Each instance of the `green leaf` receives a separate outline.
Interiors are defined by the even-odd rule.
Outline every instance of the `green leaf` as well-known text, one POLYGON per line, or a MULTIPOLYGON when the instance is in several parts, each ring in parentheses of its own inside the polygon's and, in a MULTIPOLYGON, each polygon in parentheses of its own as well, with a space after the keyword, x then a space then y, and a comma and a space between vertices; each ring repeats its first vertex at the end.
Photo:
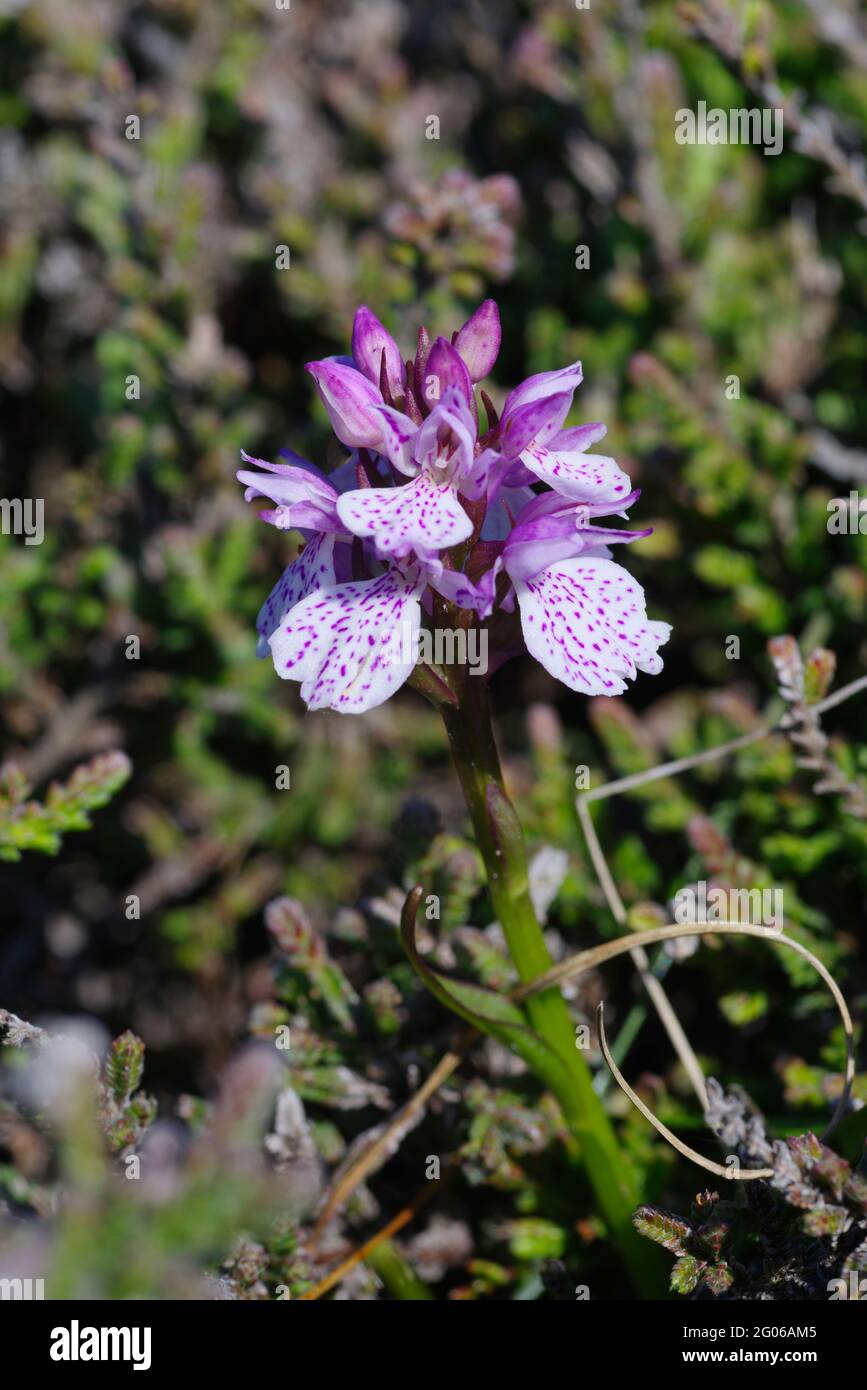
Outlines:
POLYGON ((638 1208, 633 1216, 633 1224, 640 1235, 644 1236, 674 1253, 683 1256, 686 1252, 686 1245, 692 1234, 692 1230, 689 1223, 672 1214, 651 1206, 645 1205, 638 1208))
POLYGON ((719 1295, 731 1287, 734 1282, 734 1275, 730 1267, 723 1261, 706 1269, 702 1277, 702 1283, 715 1295, 719 1295))
POLYGON ((672 1291, 682 1294, 688 1294, 693 1292, 706 1268, 706 1263, 691 1255, 683 1255, 676 1262, 671 1272, 670 1285, 672 1291))
POLYGON ((455 980, 429 965, 418 953, 415 940, 415 918, 424 889, 417 887, 407 897, 401 919, 401 938, 410 963, 431 992, 447 1007, 483 1032, 493 1036, 511 1050, 517 1052, 554 1090, 570 1085, 567 1068, 558 1055, 528 1024, 523 1011, 506 997, 482 986, 455 980))
POLYGON ((129 1030, 113 1041, 105 1066, 106 1082, 115 1100, 123 1104, 137 1089, 140 1083, 144 1067, 145 1043, 129 1030))

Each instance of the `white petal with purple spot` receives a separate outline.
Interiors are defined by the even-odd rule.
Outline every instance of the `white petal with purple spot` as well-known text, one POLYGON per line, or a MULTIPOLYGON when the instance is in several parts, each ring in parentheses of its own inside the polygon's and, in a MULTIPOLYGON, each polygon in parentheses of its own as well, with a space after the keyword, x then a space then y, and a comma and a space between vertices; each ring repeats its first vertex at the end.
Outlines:
POLYGON ((426 471, 411 482, 395 488, 359 488, 340 497, 337 504, 338 514, 345 527, 356 536, 373 539, 379 556, 403 558, 413 550, 429 552, 447 548, 469 537, 473 529, 471 520, 462 506, 453 485, 437 483, 426 471))
POLYGON ((647 619, 643 589, 625 569, 607 559, 582 556, 553 565, 530 581, 515 581, 526 648, 552 675, 572 689, 587 695, 618 695, 626 689, 625 677, 635 677, 637 669, 653 675, 663 668, 658 649, 670 637, 670 624, 647 619))
POLYGON ((548 484, 561 496, 580 502, 617 502, 627 497, 631 490, 631 483, 628 476, 617 464, 613 458, 597 455, 590 455, 580 451, 559 452, 547 448, 534 446, 522 452, 521 461, 538 479, 548 484))
POLYGON ((286 613, 309 594, 321 588, 335 584, 334 553, 335 536, 331 534, 320 534, 309 541, 297 559, 288 566, 261 608, 257 620, 259 639, 257 654, 261 657, 268 656, 268 640, 286 613))
POLYGON ((398 470, 407 476, 412 477, 418 473, 419 467, 412 457, 412 448, 418 434, 418 426, 408 417, 392 407, 382 406, 377 408, 382 422, 383 450, 390 461, 398 470))
POLYGON ((309 595, 288 614, 269 640, 277 675, 301 682, 301 695, 310 710, 329 708, 344 713, 361 713, 382 703, 405 683, 415 664, 422 609, 418 597, 426 582, 416 569, 406 576, 395 568, 374 579, 340 584, 309 595))

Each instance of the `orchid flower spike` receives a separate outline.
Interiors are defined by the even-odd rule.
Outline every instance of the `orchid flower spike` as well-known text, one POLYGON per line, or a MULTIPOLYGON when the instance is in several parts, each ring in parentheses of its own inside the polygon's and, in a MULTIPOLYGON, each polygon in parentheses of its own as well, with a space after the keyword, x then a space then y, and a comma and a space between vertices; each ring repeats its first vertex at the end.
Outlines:
POLYGON ((243 454, 245 498, 266 497, 274 505, 259 513, 268 524, 302 533, 305 545, 264 603, 257 622, 260 654, 271 656, 279 676, 299 682, 307 708, 360 713, 381 704, 407 681, 416 664, 416 644, 437 594, 456 609, 470 610, 479 624, 500 611, 519 615, 523 646, 557 679, 583 695, 620 694, 639 671, 655 675, 663 668, 659 649, 669 638, 669 624, 647 618, 643 589, 611 556, 611 546, 639 540, 650 533, 594 524, 598 517, 625 516, 639 495, 613 457, 588 452, 607 432, 602 424, 565 425, 583 372, 580 363, 530 377, 508 394, 499 418, 482 392, 489 428, 481 435, 475 387, 494 368, 502 337, 496 302, 487 299, 449 339, 419 331, 415 359, 404 359, 395 340, 367 306, 355 313, 351 358, 331 358, 307 364, 338 439, 350 451, 346 464, 328 479, 312 463, 287 452, 288 464, 272 464, 243 454))

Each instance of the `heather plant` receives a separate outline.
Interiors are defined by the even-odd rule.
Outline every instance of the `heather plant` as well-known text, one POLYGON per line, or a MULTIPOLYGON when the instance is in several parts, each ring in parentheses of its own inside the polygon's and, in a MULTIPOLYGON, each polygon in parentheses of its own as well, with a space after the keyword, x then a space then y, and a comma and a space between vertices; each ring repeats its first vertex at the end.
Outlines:
POLYGON ((697 1194, 689 1221, 652 1207, 641 1207, 634 1216, 638 1232, 678 1256, 671 1273, 671 1287, 678 1294, 744 1300, 849 1300, 861 1298, 867 1254, 867 1191, 863 1158, 856 1169, 811 1134, 769 1142, 760 1116, 751 1113, 744 1097, 726 1094, 712 1078, 708 1084, 708 1124, 737 1159, 749 1165, 769 1165, 769 1180, 743 1186, 739 1200, 730 1201, 709 1190, 697 1194))
MULTIPOLYGON (((239 1232, 270 1232, 279 1208, 272 1170, 266 1167, 263 1143, 280 1076, 273 1056, 266 1048, 240 1055, 225 1072, 220 1091, 211 1106, 188 1106, 184 1124, 158 1119, 156 1101, 141 1090, 145 1045, 129 1031, 115 1039, 106 1050, 98 1029, 74 1021, 69 1031, 48 1033, 4 1011, 0 1015, 3 1044, 16 1054, 14 1104, 5 1096, 2 1103, 4 1143, 16 1161, 0 1169, 0 1185, 7 1222, 0 1262, 4 1277, 44 1280, 49 1298, 221 1298, 239 1277, 239 1232)), ((291 1208, 293 1196, 286 1187, 279 1193, 280 1210, 291 1208)))
POLYGON ((15 763, 7 763, 0 771, 0 857, 8 861, 17 861, 25 848, 54 854, 59 850, 64 832, 90 829, 89 812, 106 804, 130 775, 129 761, 122 753, 103 755, 87 765, 79 766, 65 784, 52 783, 43 803, 28 799, 31 789, 23 772, 15 763))

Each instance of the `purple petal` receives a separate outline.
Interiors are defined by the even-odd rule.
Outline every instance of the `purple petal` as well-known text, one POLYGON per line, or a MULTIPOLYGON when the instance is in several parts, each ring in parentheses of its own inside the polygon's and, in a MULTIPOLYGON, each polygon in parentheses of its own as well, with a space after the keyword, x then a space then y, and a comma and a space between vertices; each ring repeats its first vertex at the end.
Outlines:
POLYGON ((244 450, 240 451, 241 457, 245 463, 261 468, 267 472, 278 476, 294 478, 301 473, 312 496, 315 490, 326 496, 333 490, 321 469, 301 456, 288 449, 281 449, 280 454, 291 462, 284 464, 278 464, 250 455, 244 450))
POLYGON ((583 452, 591 445, 602 439, 607 434, 607 426, 600 422, 593 422, 564 430, 554 436, 548 445, 552 450, 558 452, 583 452))
POLYGON ((502 567, 502 559, 498 556, 491 567, 483 573, 477 584, 472 582, 465 574, 457 571, 443 569, 437 578, 431 578, 432 586, 444 597, 462 608, 476 611, 480 619, 484 619, 491 615, 496 595, 496 581, 502 567))
POLYGON ((352 358, 359 369, 378 389, 380 381, 380 369, 383 351, 385 353, 386 373, 390 390, 395 397, 401 395, 406 381, 406 370, 398 345, 377 317, 365 306, 361 306, 355 314, 352 336, 352 358))
POLYGON ((502 480, 501 486, 512 490, 529 487, 537 481, 535 477, 523 464, 520 459, 510 460, 510 465, 502 480))
POLYGON ((498 307, 495 301, 489 299, 483 302, 458 332, 454 346, 466 364, 472 381, 479 382, 489 374, 495 363, 500 349, 502 333, 498 307))
POLYGON ((414 459, 421 467, 435 470, 439 467, 448 467, 448 477, 460 479, 472 470, 476 432, 474 420, 459 388, 449 386, 417 432, 413 448, 414 459))
POLYGON ((535 496, 528 487, 511 488, 501 487, 489 503, 480 535, 480 541, 505 541, 515 529, 515 519, 528 502, 532 502, 535 496))
POLYGON ((272 464, 267 461, 253 458, 242 451, 243 459, 268 471, 263 473, 242 469, 236 473, 237 479, 245 485, 245 500, 249 501, 256 497, 266 497, 277 503, 277 510, 260 513, 261 517, 282 529, 310 529, 318 531, 336 531, 339 527, 335 505, 337 494, 327 481, 316 473, 300 467, 272 464))
POLYGON ((568 391, 542 397, 522 403, 503 417, 498 442, 498 446, 503 455, 512 460, 517 459, 533 444, 542 446, 560 430, 570 408, 572 393, 568 391))
POLYGON ((516 528, 506 542, 502 558, 512 580, 530 581, 554 563, 576 557, 586 548, 585 531, 579 528, 574 515, 562 513, 542 517, 516 528))
POLYGON ((273 471, 278 472, 285 466, 297 467, 309 473, 323 482, 327 482, 326 475, 323 470, 286 446, 278 450, 280 456, 287 461, 287 465, 277 465, 268 463, 262 460, 254 459, 249 456, 242 450, 242 457, 249 462, 254 462, 273 471))
POLYGON ((514 410, 530 402, 567 391, 571 397, 583 378, 581 363, 576 362, 562 369, 537 374, 528 378, 511 392, 505 402, 503 412, 504 419, 514 410))
POLYGON ((588 526, 581 533, 585 543, 585 553, 589 550, 620 543, 627 544, 646 538, 653 534, 653 527, 635 531, 604 527, 588 526))
MULTIPOLYGON (((333 485, 338 495, 358 488, 358 472, 359 456, 358 451, 353 451, 344 462, 337 467, 329 476, 329 480, 333 485)), ((370 471, 373 476, 378 476, 384 485, 390 481, 392 476, 388 460, 380 453, 376 453, 372 459, 373 466, 370 471)))
POLYGON ((306 364, 306 369, 313 376, 337 437, 350 448, 379 449, 382 435, 382 422, 376 408, 383 404, 380 392, 360 371, 330 359, 324 359, 306 364))
POLYGON ((486 449, 470 461, 460 485, 460 492, 469 499, 476 501, 484 497, 490 501, 501 486, 505 477, 514 467, 513 462, 505 457, 496 449, 486 449))
MULTIPOLYGON (((635 503, 641 495, 640 489, 636 489, 616 503, 600 502, 578 503, 549 490, 539 493, 534 493, 531 486, 523 483, 514 488, 507 478, 501 487, 497 498, 492 505, 497 507, 499 496, 507 498, 512 518, 509 524, 509 532, 516 541, 527 524, 541 517, 562 513, 574 519, 579 511, 591 518, 616 514, 625 514, 625 508, 635 503)), ((520 465, 531 485, 538 481, 520 465)))
POLYGON ((639 489, 635 489, 626 496, 615 503, 603 502, 578 503, 553 491, 547 491, 531 496, 529 503, 521 511, 517 518, 516 532, 522 530, 527 523, 541 517, 561 512, 574 517, 579 507, 591 517, 619 514, 638 500, 641 494, 639 489))
POLYGON ((419 470, 413 456, 413 448, 420 429, 407 415, 391 407, 381 405, 378 409, 382 424, 382 450, 395 468, 406 476, 413 477, 419 470))
POLYGON ((473 401, 473 389, 469 371, 463 359, 451 344, 441 336, 433 344, 425 366, 423 385, 424 399, 429 409, 433 409, 442 399, 447 389, 452 386, 459 391, 469 407, 473 401))
POLYGON ((513 580, 531 580, 555 563, 617 543, 631 543, 652 534, 652 527, 641 531, 630 531, 590 526, 588 508, 577 508, 571 513, 560 513, 541 517, 516 529, 506 543, 503 554, 504 563, 513 580))

